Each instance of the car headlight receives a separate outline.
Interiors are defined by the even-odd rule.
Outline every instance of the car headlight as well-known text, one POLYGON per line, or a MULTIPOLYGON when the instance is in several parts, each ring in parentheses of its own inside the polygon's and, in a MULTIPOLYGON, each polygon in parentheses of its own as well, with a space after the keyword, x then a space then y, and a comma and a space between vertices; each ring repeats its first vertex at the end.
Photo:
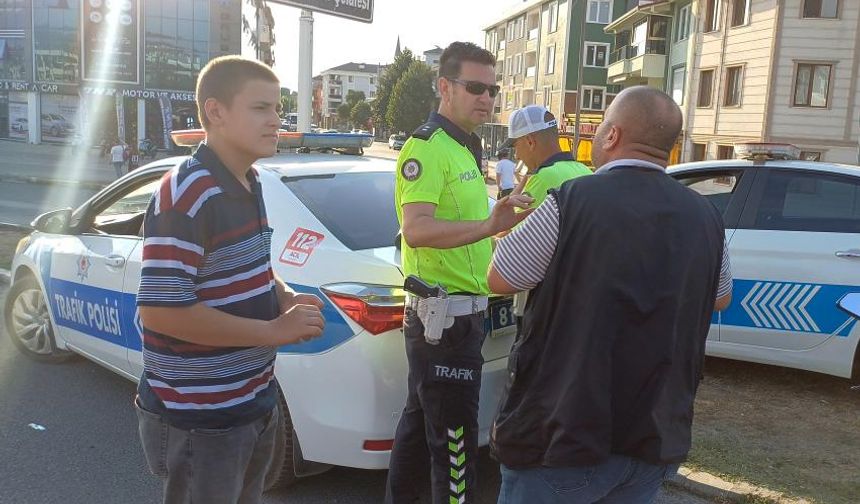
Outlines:
POLYGON ((19 241, 16 246, 15 253, 16 256, 22 253, 26 248, 29 245, 31 237, 30 235, 24 237, 20 240, 19 241))

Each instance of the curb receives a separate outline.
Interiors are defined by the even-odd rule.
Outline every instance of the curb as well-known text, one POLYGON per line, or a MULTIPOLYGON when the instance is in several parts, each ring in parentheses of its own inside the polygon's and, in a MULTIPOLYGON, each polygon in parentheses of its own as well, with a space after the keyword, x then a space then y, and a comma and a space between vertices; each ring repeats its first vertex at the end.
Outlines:
POLYGON ((0 181, 21 182, 34 184, 57 185, 75 186, 90 189, 99 190, 107 186, 111 182, 87 181, 80 181, 63 179, 18 175, 0 175, 0 181))
POLYGON ((0 269, 0 285, 7 285, 11 284, 11 272, 8 270, 1 268, 0 269))
POLYGON ((789 497, 782 493, 755 486, 747 483, 739 482, 735 483, 727 481, 705 472, 695 471, 685 467, 681 467, 676 475, 666 481, 669 486, 707 499, 716 502, 723 502, 743 504, 751 502, 765 502, 773 504, 812 504, 808 500, 789 497))

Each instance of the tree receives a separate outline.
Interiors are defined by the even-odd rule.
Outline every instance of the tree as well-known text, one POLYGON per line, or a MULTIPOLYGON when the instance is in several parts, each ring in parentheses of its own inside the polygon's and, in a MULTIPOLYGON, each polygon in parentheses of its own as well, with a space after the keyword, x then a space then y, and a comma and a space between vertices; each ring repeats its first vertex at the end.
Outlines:
POLYGON ((393 63, 387 67, 380 77, 378 83, 376 96, 372 104, 373 118, 378 129, 388 129, 390 126, 387 121, 387 116, 391 95, 397 83, 415 60, 411 51, 407 47, 400 55, 396 57, 393 63))
POLYGON ((261 56, 264 62, 270 66, 274 66, 274 53, 272 49, 275 43, 274 26, 275 28, 275 20, 270 8, 267 4, 266 0, 246 0, 247 4, 253 7, 254 13, 253 25, 243 12, 242 17, 242 31, 250 36, 249 43, 254 50, 256 55, 261 56), (258 40, 256 27, 258 22, 266 24, 269 28, 269 41, 262 44, 258 40))
POLYGON ((352 111, 352 107, 347 103, 343 103, 337 108, 337 112, 338 122, 342 125, 348 125, 350 120, 350 116, 352 111))
POLYGON ((366 101, 365 95, 363 91, 348 90, 346 98, 346 103, 349 104, 351 109, 355 107, 358 103, 366 101))
POLYGON ((433 86, 434 73, 425 63, 418 61, 413 61, 409 68, 394 87, 390 100, 386 117, 387 124, 395 131, 411 132, 426 121, 428 115, 436 103, 436 98, 433 86))
POLYGON ((371 106, 365 101, 360 101, 352 109, 350 118, 353 124, 356 128, 364 129, 366 126, 372 115, 371 106))
POLYGON ((292 91, 288 88, 281 88, 281 94, 280 101, 282 109, 282 114, 293 113, 297 112, 298 93, 296 91, 292 91))

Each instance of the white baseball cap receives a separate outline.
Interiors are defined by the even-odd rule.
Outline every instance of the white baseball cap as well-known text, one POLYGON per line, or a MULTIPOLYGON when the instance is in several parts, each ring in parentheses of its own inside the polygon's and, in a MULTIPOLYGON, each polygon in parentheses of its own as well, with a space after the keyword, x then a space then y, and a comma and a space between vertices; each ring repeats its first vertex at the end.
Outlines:
POLYGON ((499 149, 512 147, 514 140, 529 134, 551 128, 557 128, 558 124, 557 120, 549 111, 546 107, 539 105, 529 105, 515 111, 511 114, 508 132, 508 138, 499 149))

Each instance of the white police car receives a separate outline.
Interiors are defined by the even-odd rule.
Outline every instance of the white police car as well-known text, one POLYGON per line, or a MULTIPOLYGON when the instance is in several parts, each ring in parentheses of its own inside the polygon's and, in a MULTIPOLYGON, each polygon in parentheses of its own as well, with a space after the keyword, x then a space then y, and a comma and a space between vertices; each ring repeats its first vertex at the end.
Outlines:
POLYGON ((860 329, 855 318, 837 307, 838 301, 848 293, 860 292, 860 167, 827 163, 797 161, 798 150, 794 146, 775 144, 738 144, 735 151, 741 159, 680 164, 669 168, 668 173, 684 184, 708 198, 723 213, 734 278, 732 305, 725 311, 714 315, 707 343, 708 355, 803 369, 844 377, 860 378, 860 329))
MULTIPOLYGON (((315 293, 325 302, 326 329, 322 337, 306 343, 281 347, 276 363, 276 376, 283 395, 279 461, 269 481, 285 483, 335 465, 375 469, 386 468, 397 422, 405 402, 407 370, 401 326, 404 306, 403 277, 395 244, 398 227, 393 200, 395 163, 389 160, 332 154, 277 155, 258 164, 270 224, 274 229, 272 248, 273 268, 297 291, 315 293)), ((141 330, 135 302, 141 268, 141 225, 149 200, 164 173, 180 164, 184 157, 152 162, 111 184, 77 209, 49 212, 34 220, 35 231, 19 243, 12 268, 13 283, 6 304, 7 331, 23 354, 46 361, 56 361, 78 353, 136 382, 142 373, 141 330)), ((485 345, 480 410, 481 441, 486 443, 493 414, 506 379, 507 357, 515 336, 509 298, 492 301, 485 345)), ((284 132, 280 136, 292 147, 312 148, 343 147, 354 150, 357 146, 348 143, 358 137, 361 146, 367 146, 362 135, 304 135, 284 132)), ((199 142, 199 134, 179 134, 177 144, 199 142)))

